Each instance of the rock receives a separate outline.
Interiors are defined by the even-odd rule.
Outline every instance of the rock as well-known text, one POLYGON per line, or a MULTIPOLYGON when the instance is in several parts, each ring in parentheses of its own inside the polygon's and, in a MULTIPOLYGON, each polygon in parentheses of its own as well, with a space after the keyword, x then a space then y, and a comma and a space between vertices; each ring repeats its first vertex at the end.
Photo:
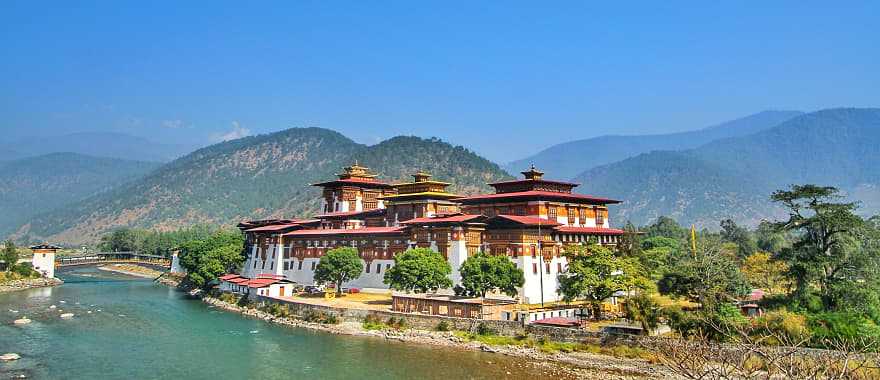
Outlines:
POLYGON ((57 307, 56 305, 52 305, 48 308, 51 309, 56 309, 57 307))
POLYGON ((21 318, 13 321, 14 324, 17 325, 23 325, 28 324, 32 322, 30 319, 26 318, 21 318))
POLYGON ((69 319, 74 317, 74 314, 72 313, 64 313, 60 315, 60 317, 65 319, 69 319))
POLYGON ((19 355, 15 353, 5 353, 7 354, 0 355, 0 360, 5 361, 12 361, 20 359, 20 355, 19 355))

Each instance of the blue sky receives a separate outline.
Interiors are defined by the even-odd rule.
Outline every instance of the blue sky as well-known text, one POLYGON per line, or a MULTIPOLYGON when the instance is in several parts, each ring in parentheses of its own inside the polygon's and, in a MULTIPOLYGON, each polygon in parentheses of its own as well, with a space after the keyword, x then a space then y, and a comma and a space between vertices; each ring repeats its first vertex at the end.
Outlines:
POLYGON ((616 5, 581 2, 308 2, 304 1, 250 4, 239 2, 48 2, 0 1, 0 121, 5 139, 88 131, 116 131, 168 142, 202 144, 246 134, 264 133, 297 126, 318 126, 335 130, 368 145, 398 134, 439 137, 468 147, 500 163, 520 158, 555 143, 606 134, 649 134, 694 129, 768 109, 816 110, 836 106, 877 106, 880 84, 879 5, 875 2, 651 2, 616 5))

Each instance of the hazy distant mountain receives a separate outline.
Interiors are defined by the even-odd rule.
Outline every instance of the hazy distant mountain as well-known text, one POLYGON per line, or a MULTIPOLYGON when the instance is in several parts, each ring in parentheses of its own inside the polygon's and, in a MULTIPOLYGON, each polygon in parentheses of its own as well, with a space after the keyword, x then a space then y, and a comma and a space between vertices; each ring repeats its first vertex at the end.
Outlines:
POLYGON ((605 136, 568 142, 552 146, 530 157, 512 162, 503 167, 509 172, 518 172, 533 164, 554 177, 568 179, 594 167, 614 162, 640 154, 656 150, 681 150, 694 148, 711 141, 731 137, 747 135, 773 127, 803 113, 798 111, 765 111, 759 113, 695 131, 665 134, 634 136, 605 136))
POLYGON ((246 218, 309 216, 317 212, 319 189, 308 184, 329 179, 356 160, 369 167, 386 180, 410 180, 409 175, 420 169, 430 172, 439 180, 454 182, 451 190, 465 193, 489 190, 484 183, 511 178, 495 164, 461 147, 456 147, 436 139, 423 139, 416 137, 396 137, 373 146, 361 145, 334 131, 317 128, 295 128, 274 133, 225 142, 201 149, 163 166, 149 175, 127 185, 67 207, 37 217, 18 231, 18 235, 51 236, 52 241, 75 243, 94 241, 104 232, 120 226, 133 226, 166 229, 197 223, 234 223, 246 218))
POLYGON ((69 152, 99 157, 107 157, 142 161, 167 162, 172 160, 192 151, 194 147, 181 144, 167 144, 159 143, 143 138, 120 133, 106 132, 87 132, 59 136, 26 138, 15 142, 0 143, 0 147, 7 153, 9 159, 30 157, 59 152, 69 152))
POLYGON ((685 223, 717 228, 718 222, 728 217, 743 223, 755 224, 763 218, 781 216, 781 210, 773 206, 768 199, 771 192, 792 184, 812 183, 839 187, 863 203, 863 212, 870 213, 880 210, 878 186, 880 179, 880 109, 829 109, 799 116, 770 129, 746 136, 718 140, 693 149, 680 152, 656 151, 592 169, 577 176, 576 181, 584 184, 578 190, 588 193, 597 193, 626 201, 616 208, 616 221, 620 223, 628 219, 643 224, 661 215, 670 215, 685 223))
POLYGON ((89 197, 139 177, 156 168, 159 164, 143 162, 94 157, 71 153, 53 153, 47 155, 0 163, 0 237, 5 236, 33 216, 89 197))

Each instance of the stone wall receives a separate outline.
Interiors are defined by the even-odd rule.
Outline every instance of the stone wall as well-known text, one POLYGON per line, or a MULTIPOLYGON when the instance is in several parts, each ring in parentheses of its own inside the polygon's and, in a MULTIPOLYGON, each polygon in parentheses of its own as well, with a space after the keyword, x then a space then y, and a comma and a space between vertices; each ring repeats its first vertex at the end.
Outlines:
POLYGON ((299 317, 303 317, 309 313, 319 312, 334 316, 341 321, 348 322, 362 322, 369 316, 384 321, 391 319, 404 320, 406 325, 414 329, 427 330, 434 330, 444 320, 450 330, 475 331, 480 324, 499 335, 514 336, 526 334, 533 338, 565 342, 579 342, 595 344, 605 344, 611 341, 624 344, 636 344, 649 337, 613 334, 570 328, 533 325, 524 325, 520 321, 485 320, 405 313, 389 311, 353 309, 316 305, 265 297, 257 296, 255 302, 265 304, 275 303, 288 306, 291 313, 299 317))

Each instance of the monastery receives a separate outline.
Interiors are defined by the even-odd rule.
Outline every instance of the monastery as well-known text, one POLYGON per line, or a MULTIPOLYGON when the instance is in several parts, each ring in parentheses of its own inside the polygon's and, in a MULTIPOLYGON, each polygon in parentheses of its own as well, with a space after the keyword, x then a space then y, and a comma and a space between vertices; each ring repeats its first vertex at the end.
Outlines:
POLYGON ((343 246, 356 248, 365 263, 362 276, 344 286, 364 288, 389 288, 383 282, 384 273, 394 264, 393 256, 413 247, 426 247, 442 253, 452 267, 454 284, 460 281, 458 269, 467 257, 480 251, 509 257, 524 273, 525 281, 518 298, 520 302, 532 304, 560 300, 557 290, 557 275, 565 271, 567 263, 562 253, 564 245, 585 243, 594 240, 601 244, 615 245, 623 231, 609 227, 607 206, 621 201, 573 193, 572 189, 579 184, 543 179, 543 173, 533 167, 523 172, 524 179, 490 183, 495 190, 493 194, 462 196, 447 192, 449 183, 433 180, 430 174, 421 171, 412 175, 413 182, 393 184, 381 181, 365 167, 356 164, 345 168, 336 179, 314 185, 322 188, 321 213, 309 219, 264 220, 243 222, 237 226, 246 234, 245 248, 248 255, 242 274, 246 278, 280 277, 301 284, 314 284, 313 273, 320 258, 327 250, 343 246))

